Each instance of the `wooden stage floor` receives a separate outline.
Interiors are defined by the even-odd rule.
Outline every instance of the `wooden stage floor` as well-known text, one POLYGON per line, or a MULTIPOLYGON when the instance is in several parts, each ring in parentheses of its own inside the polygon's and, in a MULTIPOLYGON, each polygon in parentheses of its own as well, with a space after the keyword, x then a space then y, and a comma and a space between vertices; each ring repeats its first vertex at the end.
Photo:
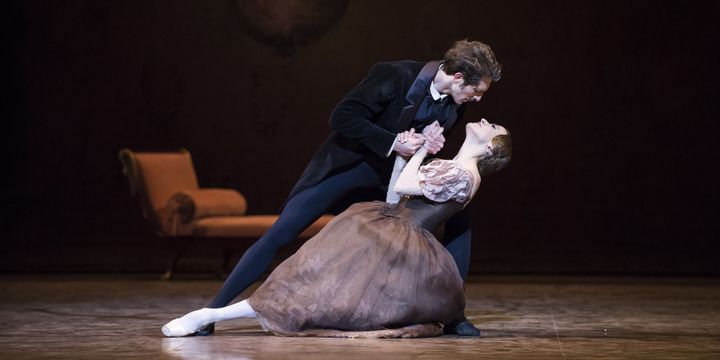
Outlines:
POLYGON ((720 359, 720 279, 697 278, 685 279, 674 278, 484 277, 472 278, 467 285, 467 316, 484 332, 481 338, 460 338, 452 336, 425 339, 381 340, 351 339, 285 338, 265 334, 253 318, 219 323, 214 337, 164 338, 159 330, 162 325, 173 318, 207 303, 221 284, 218 280, 176 280, 165 282, 118 275, 72 277, 46 276, 0 277, 0 359, 356 359, 549 359, 720 359))

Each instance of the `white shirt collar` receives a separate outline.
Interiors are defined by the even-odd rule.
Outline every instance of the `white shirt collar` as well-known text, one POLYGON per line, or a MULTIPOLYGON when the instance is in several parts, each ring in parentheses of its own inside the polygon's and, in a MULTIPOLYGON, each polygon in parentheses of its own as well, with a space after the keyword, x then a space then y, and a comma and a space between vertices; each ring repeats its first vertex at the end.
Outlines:
POLYGON ((435 100, 443 99, 448 95, 439 93, 437 89, 434 86, 434 81, 431 81, 430 88, 430 93, 434 101, 435 100))

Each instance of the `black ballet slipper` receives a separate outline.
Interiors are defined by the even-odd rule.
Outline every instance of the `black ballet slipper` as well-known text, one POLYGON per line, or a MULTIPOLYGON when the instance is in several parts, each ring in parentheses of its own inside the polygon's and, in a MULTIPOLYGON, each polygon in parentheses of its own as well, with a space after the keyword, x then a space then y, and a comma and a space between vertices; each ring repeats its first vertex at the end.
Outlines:
POLYGON ((192 334, 192 336, 210 336, 214 334, 215 326, 214 322, 204 326, 199 329, 192 334))
POLYGON ((477 337, 481 336, 480 330, 473 325, 463 314, 450 323, 446 324, 443 328, 443 333, 449 335, 453 335, 473 337, 477 337))

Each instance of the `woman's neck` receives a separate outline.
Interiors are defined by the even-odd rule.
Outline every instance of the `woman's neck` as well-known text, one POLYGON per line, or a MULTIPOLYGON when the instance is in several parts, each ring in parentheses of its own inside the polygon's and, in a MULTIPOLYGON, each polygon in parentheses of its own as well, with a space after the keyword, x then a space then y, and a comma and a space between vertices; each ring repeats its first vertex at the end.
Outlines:
POLYGON ((456 162, 460 164, 469 169, 473 169, 477 170, 477 159, 473 157, 464 156, 460 156, 460 154, 458 154, 452 159, 456 162))
POLYGON ((477 169, 477 161, 479 155, 472 151, 473 146, 466 140, 461 147, 456 155, 453 160, 460 163, 469 168, 473 168, 477 169))
POLYGON ((467 150, 468 147, 463 144, 457 155, 452 160, 459 164, 469 172, 474 179, 474 184, 472 192, 473 197, 478 188, 481 181, 481 176, 480 176, 477 164, 478 158, 467 150))

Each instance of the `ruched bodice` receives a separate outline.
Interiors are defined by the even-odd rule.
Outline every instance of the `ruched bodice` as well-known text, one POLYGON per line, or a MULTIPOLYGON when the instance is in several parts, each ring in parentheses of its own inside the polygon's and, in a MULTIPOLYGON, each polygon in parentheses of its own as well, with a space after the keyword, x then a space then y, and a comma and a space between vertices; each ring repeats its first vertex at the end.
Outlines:
POLYGON ((458 212, 463 208, 464 204, 455 201, 437 202, 431 201, 424 197, 419 196, 410 198, 405 197, 400 203, 393 205, 388 204, 386 209, 383 215, 397 217, 405 219, 414 225, 432 232, 440 225, 458 212))

